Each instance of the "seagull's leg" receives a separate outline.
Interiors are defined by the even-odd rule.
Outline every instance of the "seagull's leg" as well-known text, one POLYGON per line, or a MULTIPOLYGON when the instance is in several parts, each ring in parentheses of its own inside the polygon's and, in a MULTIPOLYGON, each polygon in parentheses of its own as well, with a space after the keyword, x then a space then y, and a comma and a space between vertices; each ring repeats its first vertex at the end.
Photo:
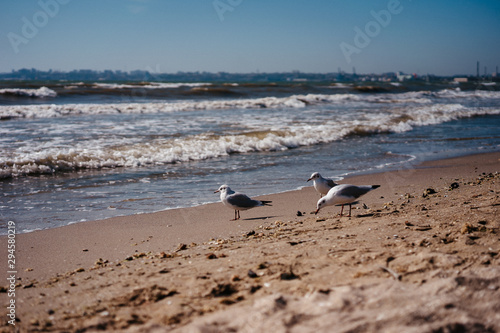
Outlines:
POLYGON ((351 209, 352 207, 350 203, 349 206, 349 213, 348 217, 351 217, 351 209))
POLYGON ((344 205, 342 204, 340 215, 342 217, 344 205))
POLYGON ((237 214, 238 212, 238 219, 237 217, 238 221, 240 218, 240 212, 238 209, 237 214))

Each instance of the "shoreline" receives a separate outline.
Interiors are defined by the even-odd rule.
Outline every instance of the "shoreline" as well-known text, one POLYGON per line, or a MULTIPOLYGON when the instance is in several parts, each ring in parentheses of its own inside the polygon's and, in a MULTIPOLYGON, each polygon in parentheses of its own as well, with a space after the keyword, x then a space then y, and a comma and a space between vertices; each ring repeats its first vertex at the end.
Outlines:
MULTIPOLYGON (((457 159, 469 157, 476 155, 483 155, 500 153, 500 151, 492 151, 494 152, 478 153, 465 153, 455 154, 450 157, 438 157, 419 161, 414 155, 407 155, 414 158, 408 160, 396 163, 368 169, 335 176, 333 178, 341 178, 340 182, 355 177, 366 175, 400 171, 402 169, 409 169, 405 166, 410 165, 411 168, 420 167, 425 163, 431 163, 436 161, 452 159, 457 159)), ((38 229, 23 230, 22 232, 16 231, 20 234, 25 234, 61 228, 81 223, 104 221, 111 219, 120 218, 130 216, 136 216, 161 213, 172 210, 183 209, 193 209, 202 206, 211 204, 220 203, 219 199, 212 201, 208 201, 191 206, 181 207, 174 207, 148 212, 141 212, 133 214, 127 214, 114 216, 92 220, 72 221, 68 222, 67 224, 43 229, 37 228, 38 229)), ((273 195, 277 195, 289 192, 301 191, 305 188, 312 186, 309 182, 294 189, 285 190, 274 193, 267 193, 256 196, 257 197, 263 197, 273 195)), ((0 234, 0 239, 7 236, 7 234, 0 234)))
MULTIPOLYGON (((401 302, 421 312, 430 298, 440 307, 428 310, 435 314, 427 325, 433 329, 451 327, 455 320, 465 327, 471 323, 498 330, 500 314, 492 311, 500 305, 500 254, 499 241, 500 225, 496 218, 500 205, 500 152, 429 161, 391 171, 357 175, 345 178, 341 183, 378 184, 382 186, 364 196, 353 209, 352 217, 338 217, 340 207, 326 207, 317 215, 311 214, 319 197, 311 185, 298 190, 256 197, 273 201, 272 205, 241 212, 241 221, 230 221, 234 213, 219 202, 193 207, 79 223, 57 228, 16 235, 16 290, 18 325, 29 331, 62 331, 112 329, 153 332, 157 329, 177 329, 198 332, 200 327, 246 327, 245 318, 260 316, 259 325, 273 326, 277 315, 299 316, 295 325, 310 325, 310 318, 323 318, 321 313, 309 313, 318 299, 331 305, 329 313, 348 317, 342 299, 352 303, 353 319, 368 308, 351 297, 358 294, 370 304, 373 296, 381 302, 374 312, 381 311, 390 318, 401 302), (303 318, 285 304, 294 305, 308 315, 303 318), (439 291, 443 284, 449 287, 445 298, 439 291), (477 291, 490 293, 484 298, 474 296, 477 291), (474 294, 460 293, 466 287, 473 290, 474 294), (263 304, 267 312, 263 312, 253 304, 263 304), (276 308, 277 299, 285 302, 276 308)), ((415 333, 422 323, 404 313, 379 328, 414 326, 415 333)), ((376 322, 368 314, 365 326, 377 331, 376 322)), ((0 247, 7 249, 7 236, 1 236, 0 247)), ((5 303, 8 295, 3 287, 0 303, 5 303)))
MULTIPOLYGON (((38 230, 27 233, 17 234, 17 240, 21 245, 18 254, 23 262, 27 262, 29 266, 41 266, 37 270, 43 274, 37 278, 46 278, 50 275, 58 272, 58 265, 64 271, 70 271, 80 265, 90 265, 92 260, 84 260, 89 256, 79 254, 79 259, 68 265, 68 261, 61 257, 45 260, 38 263, 39 258, 33 258, 26 252, 25 248, 35 251, 39 248, 44 248, 46 239, 52 236, 62 240, 66 246, 74 247, 77 243, 87 255, 94 247, 96 254, 110 249, 105 236, 118 231, 119 227, 126 228, 128 232, 120 232, 119 237, 120 241, 114 243, 111 260, 118 260, 124 256, 134 254, 123 243, 128 242, 135 252, 141 252, 147 249, 144 244, 152 245, 155 250, 175 248, 180 243, 194 243, 206 241, 212 238, 227 238, 263 223, 267 220, 275 218, 286 219, 296 218, 296 211, 279 209, 279 216, 270 216, 267 210, 276 210, 276 206, 265 208, 258 208, 242 212, 242 219, 238 221, 229 221, 233 212, 217 201, 191 207, 175 208, 149 213, 143 213, 113 217, 101 220, 78 222, 54 228, 38 230), (178 233, 178 237, 168 237, 167 244, 153 241, 155 233, 160 235, 162 231, 178 233), (193 226, 198 220, 210 220, 220 222, 220 226, 212 225, 213 229, 200 225, 193 226), (139 227, 143 220, 147 222, 152 231, 145 232, 139 227), (78 238, 72 240, 71 235, 85 233, 89 241, 78 238), (40 269, 44 265, 48 265, 50 274, 45 274, 46 269, 40 269), (222 208, 219 215, 217 205, 222 208), (187 227, 187 231, 181 230, 183 226, 187 227), (33 244, 28 247, 23 244, 33 244), (171 220, 178 221, 172 224, 171 220)), ((412 179, 415 175, 416 170, 443 168, 454 168, 453 162, 468 163, 477 159, 486 158, 493 161, 497 155, 500 162, 500 152, 493 152, 484 154, 480 153, 442 159, 428 160, 418 164, 410 163, 389 171, 362 172, 345 177, 340 183, 371 184, 370 178, 374 177, 378 178, 382 177, 392 187, 400 180, 406 178, 412 179), (394 177, 394 181, 387 181, 390 177, 394 177)), ((307 214, 315 210, 316 202, 319 198, 312 185, 305 182, 305 186, 300 189, 259 196, 254 198, 274 201, 280 197, 289 198, 298 195, 306 200, 300 200, 301 207, 307 208, 307 214)), ((59 246, 54 244, 43 251, 56 253, 59 246)), ((7 235, 0 235, 0 246, 6 246, 7 235)), ((35 278, 33 274, 21 274, 20 278, 35 278)), ((379 192, 388 190, 383 188, 376 191, 371 196, 375 197, 379 192)), ((112 238, 117 239, 116 235, 112 238)))

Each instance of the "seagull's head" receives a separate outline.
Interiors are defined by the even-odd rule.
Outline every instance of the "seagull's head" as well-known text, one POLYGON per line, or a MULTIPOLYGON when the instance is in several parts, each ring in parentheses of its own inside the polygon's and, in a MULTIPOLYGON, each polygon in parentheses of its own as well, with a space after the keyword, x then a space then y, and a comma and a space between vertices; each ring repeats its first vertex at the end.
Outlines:
POLYGON ((221 185, 218 190, 214 191, 214 193, 219 193, 219 192, 223 194, 227 194, 226 193, 231 191, 231 190, 228 185, 224 184, 225 185, 221 185))
POLYGON ((320 178, 321 177, 319 173, 318 172, 314 172, 316 173, 313 173, 309 179, 307 181, 315 180, 320 178))
POLYGON ((320 210, 322 208, 325 206, 326 206, 326 199, 324 198, 322 198, 318 200, 317 205, 317 211, 316 209, 315 214, 317 214, 320 210))

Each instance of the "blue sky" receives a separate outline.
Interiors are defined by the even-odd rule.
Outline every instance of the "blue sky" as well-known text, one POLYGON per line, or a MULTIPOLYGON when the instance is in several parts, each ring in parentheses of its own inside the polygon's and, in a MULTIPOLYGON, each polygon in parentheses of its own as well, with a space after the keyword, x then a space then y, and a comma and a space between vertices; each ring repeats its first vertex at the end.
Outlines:
POLYGON ((61 70, 66 71, 76 69, 148 70, 152 72, 173 73, 180 71, 279 72, 298 70, 304 72, 335 72, 340 68, 345 72, 372 73, 403 71, 408 73, 448 75, 476 73, 476 62, 480 61, 482 74, 485 66, 490 74, 500 63, 500 1, 412 0, 313 0, 306 1, 270 0, 0 0, 0 72, 9 72, 13 69, 28 68, 61 70))

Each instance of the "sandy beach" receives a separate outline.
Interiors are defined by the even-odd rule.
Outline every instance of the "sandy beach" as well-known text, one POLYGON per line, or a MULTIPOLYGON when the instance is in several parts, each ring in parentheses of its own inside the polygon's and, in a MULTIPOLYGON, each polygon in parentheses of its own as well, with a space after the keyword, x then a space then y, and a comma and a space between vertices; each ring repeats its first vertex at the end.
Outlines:
MULTIPOLYGON (((235 213, 219 203, 147 214, 126 216, 16 235, 16 326, 10 325, 6 314, 1 317, 1 332, 88 332, 109 331, 144 332, 500 332, 500 173, 500 152, 427 162, 420 165, 407 165, 396 171, 359 175, 345 179, 339 183, 382 185, 363 197, 353 208, 352 217, 339 217, 340 207, 328 207, 313 215, 319 195, 311 186, 296 191, 258 197, 262 200, 271 200, 273 205, 241 212, 241 221, 231 221, 235 213)), ((3 269, 0 301, 4 314, 9 301, 7 279, 10 275, 3 269)), ((1 236, 2 262, 7 258, 7 237, 1 236)), ((217 199, 217 194, 207 192, 207 197, 217 199)))

